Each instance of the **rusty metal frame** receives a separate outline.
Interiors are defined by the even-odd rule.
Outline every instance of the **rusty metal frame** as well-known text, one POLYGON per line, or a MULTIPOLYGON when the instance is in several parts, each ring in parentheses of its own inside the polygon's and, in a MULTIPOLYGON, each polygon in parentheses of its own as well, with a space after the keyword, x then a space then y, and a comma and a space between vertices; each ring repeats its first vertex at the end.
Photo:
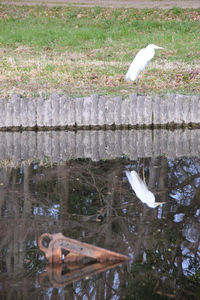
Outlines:
POLYGON ((44 252, 46 257, 50 264, 72 263, 83 262, 85 258, 89 259, 91 263, 92 262, 110 262, 114 263, 121 262, 129 260, 129 257, 112 251, 108 250, 92 245, 85 243, 63 236, 62 233, 52 234, 44 233, 39 237, 38 243, 40 250, 44 252), (48 238, 50 241, 48 247, 45 247, 43 244, 45 238, 48 238), (62 254, 65 250, 66 254, 62 254))

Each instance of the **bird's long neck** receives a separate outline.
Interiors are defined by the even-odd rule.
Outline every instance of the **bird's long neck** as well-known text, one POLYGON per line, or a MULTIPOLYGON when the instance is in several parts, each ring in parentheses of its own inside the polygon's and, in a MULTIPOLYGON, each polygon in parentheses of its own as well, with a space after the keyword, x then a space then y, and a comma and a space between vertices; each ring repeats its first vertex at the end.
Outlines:
POLYGON ((149 52, 149 59, 152 59, 154 57, 155 53, 155 49, 153 48, 151 48, 149 52))
POLYGON ((152 56, 156 55, 155 54, 155 49, 153 47, 151 50, 152 56))

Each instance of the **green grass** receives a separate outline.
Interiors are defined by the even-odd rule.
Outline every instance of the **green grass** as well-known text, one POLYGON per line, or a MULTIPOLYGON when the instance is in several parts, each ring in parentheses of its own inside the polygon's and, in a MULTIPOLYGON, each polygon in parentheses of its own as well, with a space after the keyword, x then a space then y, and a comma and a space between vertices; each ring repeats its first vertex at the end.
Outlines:
POLYGON ((199 46, 200 10, 189 9, 185 10, 177 8, 168 10, 150 9, 137 10, 131 9, 87 8, 65 7, 50 8, 44 7, 28 7, 0 6, 0 86, 2 95, 10 95, 13 91, 29 95, 33 93, 55 91, 67 93, 71 95, 82 95, 94 93, 128 93, 135 89, 135 85, 124 82, 124 74, 137 51, 148 44, 153 43, 164 47, 165 51, 157 51, 153 62, 148 65, 145 77, 149 93, 172 91, 186 93, 199 93, 199 74, 190 80, 190 72, 197 69, 200 51, 199 46))

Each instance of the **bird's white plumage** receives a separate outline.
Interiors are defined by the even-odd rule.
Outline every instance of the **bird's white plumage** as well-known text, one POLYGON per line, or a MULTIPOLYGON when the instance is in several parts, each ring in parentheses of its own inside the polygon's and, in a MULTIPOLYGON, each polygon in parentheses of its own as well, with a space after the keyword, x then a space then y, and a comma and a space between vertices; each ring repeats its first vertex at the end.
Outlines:
POLYGON ((164 49, 164 48, 157 46, 153 44, 149 44, 146 48, 141 49, 136 55, 131 64, 125 76, 125 80, 129 80, 133 81, 136 80, 140 72, 144 70, 149 61, 153 58, 155 53, 155 49, 164 49))
POLYGON ((154 208, 163 203, 164 202, 157 202, 156 203, 154 194, 150 191, 145 183, 139 176, 135 171, 125 171, 127 177, 130 184, 136 195, 142 202, 147 204, 150 208, 154 208))

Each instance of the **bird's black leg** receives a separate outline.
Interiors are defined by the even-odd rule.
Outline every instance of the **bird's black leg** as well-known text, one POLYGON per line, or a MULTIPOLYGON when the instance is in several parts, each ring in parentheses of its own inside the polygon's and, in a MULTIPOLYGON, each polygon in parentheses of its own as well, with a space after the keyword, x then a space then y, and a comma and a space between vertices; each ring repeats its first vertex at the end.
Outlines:
POLYGON ((145 168, 144 157, 143 159, 143 164, 142 168, 143 180, 145 184, 145 177, 144 166, 145 168))
POLYGON ((145 95, 145 91, 144 78, 144 73, 143 71, 142 78, 142 84, 141 84, 143 92, 143 95, 145 95))
POLYGON ((139 77, 136 82, 137 88, 137 96, 139 96, 139 77))

